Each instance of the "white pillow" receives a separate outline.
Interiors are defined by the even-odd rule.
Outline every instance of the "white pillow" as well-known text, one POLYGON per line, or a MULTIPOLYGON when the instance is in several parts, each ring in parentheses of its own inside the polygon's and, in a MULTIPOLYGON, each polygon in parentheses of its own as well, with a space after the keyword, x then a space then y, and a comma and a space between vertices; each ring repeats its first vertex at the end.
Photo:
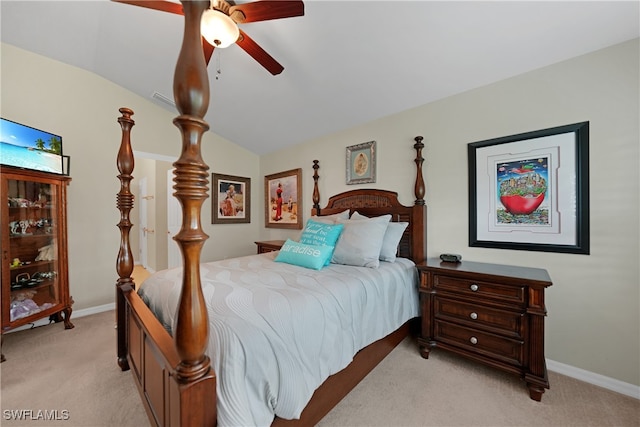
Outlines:
MULTIPOLYGON (((394 262, 396 258, 399 243, 408 224, 408 222, 389 222, 384 237, 379 259, 383 261, 394 262)), ((355 211, 351 217, 352 220, 357 220, 365 219, 369 218, 355 211)))
POLYGON ((344 224, 343 230, 337 242, 331 261, 332 263, 375 268, 379 267, 379 259, 384 237, 391 215, 385 215, 379 217, 368 219, 352 220, 338 219, 337 224, 344 224))
POLYGON ((314 221, 329 224, 333 224, 337 223, 337 219, 349 219, 349 209, 344 211, 336 214, 326 215, 320 216, 314 215, 310 218, 314 221))

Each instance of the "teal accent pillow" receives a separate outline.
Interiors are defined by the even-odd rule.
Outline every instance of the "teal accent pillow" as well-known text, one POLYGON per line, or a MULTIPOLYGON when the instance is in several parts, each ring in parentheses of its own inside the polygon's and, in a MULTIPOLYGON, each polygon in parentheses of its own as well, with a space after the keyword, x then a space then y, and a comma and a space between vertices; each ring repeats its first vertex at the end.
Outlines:
POLYGON ((299 266, 312 269, 319 270, 325 266, 330 261, 334 248, 333 246, 313 245, 309 245, 297 242, 287 239, 275 259, 276 262, 281 262, 299 266))
MULTIPOLYGON (((309 219, 299 239, 300 243, 311 245, 318 245, 335 247, 336 243, 342 232, 344 225, 342 224, 330 224, 319 222, 309 219)), ((327 260, 326 265, 330 264, 331 256, 327 260)))
POLYGON ((319 222, 309 219, 299 239, 300 243, 312 245, 318 245, 335 246, 336 243, 343 229, 344 225, 342 224, 330 224, 319 222))

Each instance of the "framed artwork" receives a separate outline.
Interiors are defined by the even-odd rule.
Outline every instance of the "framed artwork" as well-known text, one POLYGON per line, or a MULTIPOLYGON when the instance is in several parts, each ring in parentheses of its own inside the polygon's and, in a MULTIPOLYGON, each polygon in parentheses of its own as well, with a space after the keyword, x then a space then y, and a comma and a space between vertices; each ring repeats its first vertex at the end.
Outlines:
POLYGON ((376 183, 376 141, 371 141, 364 143, 346 147, 346 184, 376 183))
POLYGON ((273 228, 281 228, 302 229, 302 169, 299 168, 287 171, 265 176, 265 226, 273 228))
POLYGON ((521 250, 589 254, 589 121, 572 124, 468 144, 469 188, 469 246, 521 250))
POLYGON ((213 195, 212 208, 212 224, 239 223, 250 223, 250 203, 251 197, 250 190, 251 178, 212 173, 212 191, 213 195))

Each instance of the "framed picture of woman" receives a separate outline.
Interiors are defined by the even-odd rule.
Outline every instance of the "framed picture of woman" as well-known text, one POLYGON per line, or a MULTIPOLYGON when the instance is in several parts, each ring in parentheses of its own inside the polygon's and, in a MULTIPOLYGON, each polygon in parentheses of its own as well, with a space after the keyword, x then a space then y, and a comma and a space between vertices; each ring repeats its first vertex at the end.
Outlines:
POLYGON ((302 229, 302 169, 299 168, 265 176, 265 227, 278 228, 302 229))
POLYGON ((212 176, 212 192, 213 196, 212 207, 212 224, 233 223, 250 223, 250 178, 241 177, 214 173, 212 176))

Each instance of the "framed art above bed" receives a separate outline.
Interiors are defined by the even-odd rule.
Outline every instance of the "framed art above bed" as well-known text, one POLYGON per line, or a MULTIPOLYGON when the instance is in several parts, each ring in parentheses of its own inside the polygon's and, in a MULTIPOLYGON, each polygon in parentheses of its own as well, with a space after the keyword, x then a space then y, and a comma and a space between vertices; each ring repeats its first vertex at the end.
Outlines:
POLYGON ((264 190, 265 198, 265 227, 272 228, 281 228, 302 229, 302 170, 299 168, 265 176, 265 186, 264 190))
POLYGON ((354 145, 346 147, 346 183, 349 185, 353 184, 376 183, 376 141, 370 141, 368 142, 354 145))

